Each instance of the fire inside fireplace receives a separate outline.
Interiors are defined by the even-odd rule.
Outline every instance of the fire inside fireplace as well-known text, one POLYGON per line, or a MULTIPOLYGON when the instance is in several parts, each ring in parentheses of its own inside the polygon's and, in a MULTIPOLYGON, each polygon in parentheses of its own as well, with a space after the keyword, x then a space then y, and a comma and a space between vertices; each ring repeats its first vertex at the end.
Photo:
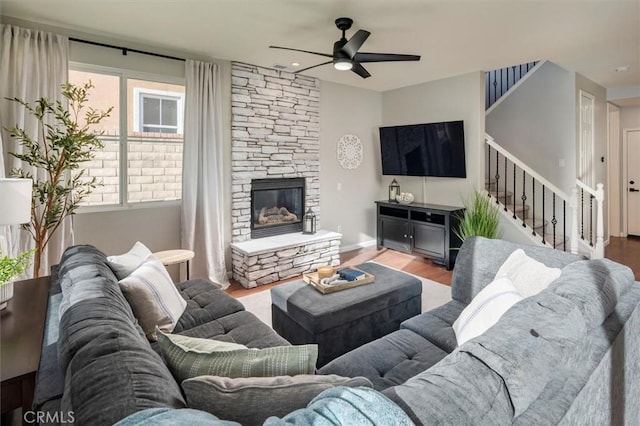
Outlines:
POLYGON ((273 178, 271 179, 260 179, 252 180, 251 197, 251 238, 258 238, 287 233, 302 232, 302 222, 304 211, 305 189, 305 178, 273 178))

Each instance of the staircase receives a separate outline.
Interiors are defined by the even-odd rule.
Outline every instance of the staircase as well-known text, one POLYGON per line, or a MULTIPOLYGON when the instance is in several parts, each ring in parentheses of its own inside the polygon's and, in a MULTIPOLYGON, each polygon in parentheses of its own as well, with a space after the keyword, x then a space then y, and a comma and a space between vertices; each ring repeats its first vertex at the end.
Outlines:
POLYGON ((502 215, 515 225, 533 244, 543 245, 574 253, 581 253, 591 258, 604 258, 604 242, 603 207, 604 193, 602 184, 598 184, 597 190, 592 188, 577 179, 575 187, 569 195, 556 187, 494 141, 490 135, 485 134, 486 172, 485 189, 487 194, 499 207, 502 215))
POLYGON ((537 64, 542 63, 539 61, 536 61, 527 63, 503 68, 487 72, 486 75, 485 88, 486 92, 485 101, 485 108, 488 113, 496 102, 497 102, 508 92, 517 86, 526 75, 535 68, 537 64))

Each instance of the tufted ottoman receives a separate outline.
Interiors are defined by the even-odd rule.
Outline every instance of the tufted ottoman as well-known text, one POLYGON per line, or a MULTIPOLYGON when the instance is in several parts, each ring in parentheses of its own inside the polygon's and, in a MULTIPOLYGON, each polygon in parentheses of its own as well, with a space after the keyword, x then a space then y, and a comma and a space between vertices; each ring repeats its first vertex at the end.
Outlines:
POLYGON ((420 280, 412 276, 375 263, 365 263, 356 267, 376 276, 375 282, 329 294, 321 294, 303 281, 296 281, 271 288, 272 308, 272 321, 274 330, 290 342, 296 344, 317 343, 319 352, 318 367, 355 348, 397 330, 401 322, 416 315, 420 314, 422 286, 420 280))

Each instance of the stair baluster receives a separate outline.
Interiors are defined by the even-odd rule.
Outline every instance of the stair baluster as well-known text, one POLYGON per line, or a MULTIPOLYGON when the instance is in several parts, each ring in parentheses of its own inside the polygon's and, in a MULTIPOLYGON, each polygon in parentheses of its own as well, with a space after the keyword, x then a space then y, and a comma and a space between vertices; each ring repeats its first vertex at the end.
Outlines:
POLYGON ((500 203, 499 202, 499 182, 500 178, 499 169, 499 153, 496 149, 496 173, 495 177, 496 181, 496 204, 500 203))
POLYGON ((555 210, 556 212, 556 194, 552 192, 552 212, 553 212, 551 221, 553 228, 553 246, 555 249, 556 245, 556 226, 557 222, 556 215, 555 210))
POLYGON ((508 164, 508 160, 505 156, 504 159, 504 163, 505 167, 504 176, 504 195, 503 193, 504 199, 503 201, 504 205, 504 212, 508 211, 507 204, 507 185, 508 179, 507 181, 508 172, 508 168, 507 170, 508 164))
POLYGON ((521 197, 523 210, 522 216, 522 227, 526 227, 525 217, 526 215, 526 202, 527 198, 526 193, 526 173, 523 169, 523 185, 522 183, 523 192, 521 197))
MULTIPOLYGON (((533 199, 532 206, 532 235, 536 237, 535 224, 535 211, 536 213, 535 204, 536 199, 535 194, 535 178, 532 178, 532 201, 533 199)), ((544 241, 544 236, 543 239, 544 241)))
POLYGON ((566 253, 567 249, 567 240, 566 235, 567 237, 566 226, 566 200, 563 199, 563 249, 566 253))
POLYGON ((591 247, 593 247, 594 246, 593 241, 593 202, 594 196, 590 194, 589 201, 589 242, 591 247))
POLYGON ((517 219, 516 212, 516 195, 515 197, 516 189, 516 166, 514 163, 513 174, 513 190, 514 188, 513 194, 514 192, 512 199, 513 197, 513 219, 517 219))
MULTIPOLYGON (((544 226, 546 214, 545 210, 545 185, 542 185, 542 220, 543 226, 544 226)), ((545 232, 544 234, 544 229, 543 227, 542 238, 542 243, 546 245, 545 232)))

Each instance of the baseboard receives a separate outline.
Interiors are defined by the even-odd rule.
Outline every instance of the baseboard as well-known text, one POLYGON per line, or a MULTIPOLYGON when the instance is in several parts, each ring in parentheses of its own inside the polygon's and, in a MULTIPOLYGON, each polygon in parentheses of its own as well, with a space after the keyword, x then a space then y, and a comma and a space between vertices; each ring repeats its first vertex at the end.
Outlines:
POLYGON ((364 248, 373 246, 377 244, 377 242, 374 238, 373 240, 366 241, 355 244, 348 245, 340 247, 339 252, 341 253, 345 252, 364 248))

